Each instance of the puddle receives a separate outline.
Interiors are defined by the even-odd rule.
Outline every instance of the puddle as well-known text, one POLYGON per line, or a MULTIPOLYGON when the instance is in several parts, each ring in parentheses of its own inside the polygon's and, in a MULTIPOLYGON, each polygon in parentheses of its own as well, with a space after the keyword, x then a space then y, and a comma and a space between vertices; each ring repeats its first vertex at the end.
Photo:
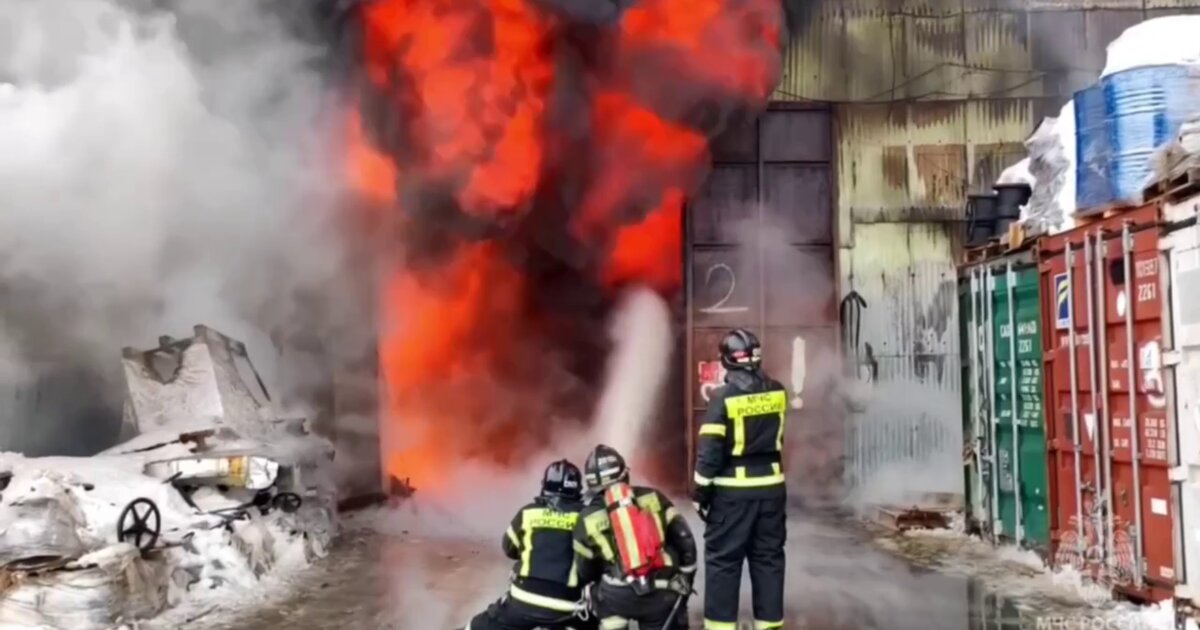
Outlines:
MULTIPOLYGON (((463 626, 473 613, 483 609, 503 591, 511 565, 500 553, 498 541, 442 541, 359 533, 347 536, 324 563, 296 576, 292 592, 244 608, 225 604, 197 619, 184 618, 198 630, 248 630, 273 627, 301 627, 313 630, 344 630, 348 628, 375 628, 397 630, 436 630, 463 626)), ((985 630, 1095 628, 1141 629, 1150 626, 1114 621, 1110 612, 1056 606, 1044 598, 1007 598, 995 595, 980 581, 915 565, 876 548, 850 528, 804 521, 792 523, 789 530, 787 592, 787 629, 792 630, 985 630)), ((702 600, 694 597, 690 607, 691 629, 702 628, 702 600)), ((742 618, 750 619, 749 584, 743 586, 742 618)), ((145 626, 153 629, 175 627, 179 617, 145 626)))

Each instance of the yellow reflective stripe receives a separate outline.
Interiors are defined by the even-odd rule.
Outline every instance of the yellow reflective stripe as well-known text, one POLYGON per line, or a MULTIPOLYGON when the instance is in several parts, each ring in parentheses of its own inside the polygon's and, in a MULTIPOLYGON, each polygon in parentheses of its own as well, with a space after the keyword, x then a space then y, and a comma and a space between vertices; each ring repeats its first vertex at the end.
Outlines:
POLYGON ((519 549, 521 545, 521 542, 513 528, 511 526, 506 530, 506 535, 513 546, 519 549))
POLYGON ((544 508, 532 508, 522 511, 522 523, 521 527, 523 536, 523 544, 518 546, 521 550, 521 567, 519 573, 520 577, 528 577, 530 572, 533 547, 532 541, 533 533, 533 521, 539 517, 543 516, 546 511, 544 508))
POLYGON ((713 479, 703 476, 698 472, 694 472, 694 481, 697 485, 702 486, 708 486, 713 484, 713 479))
POLYGON ((609 527, 607 513, 603 511, 599 511, 586 517, 584 521, 585 531, 588 537, 600 552, 605 561, 612 562, 615 557, 612 548, 604 534, 604 530, 609 527))
POLYGON ((577 557, 573 557, 568 580, 568 586, 573 588, 578 586, 578 568, 577 557))
MULTIPOLYGON (((781 433, 787 409, 787 399, 786 392, 780 390, 765 393, 749 394, 731 397, 724 399, 727 414, 734 427, 734 445, 732 451, 732 456, 740 456, 744 454, 745 446, 745 422, 748 417, 761 416, 777 417, 781 425, 781 433)), ((777 443, 782 451, 782 437, 780 432, 777 436, 777 443)))
POLYGON ((747 479, 746 467, 742 466, 735 467, 735 479, 747 479))
POLYGON ((580 541, 577 540, 573 542, 574 550, 578 555, 588 559, 594 559, 594 554, 590 548, 580 541))
POLYGON ((727 430, 725 424, 703 424, 700 429, 699 434, 701 436, 713 436, 722 438, 726 437, 727 430))
POLYGON ((664 524, 661 517, 662 511, 662 507, 657 495, 650 493, 636 498, 636 502, 642 509, 650 514, 655 522, 658 533, 661 539, 665 540, 664 524))
POLYGON ((781 621, 764 621, 754 620, 754 630, 777 630, 783 628, 785 622, 781 621))
POLYGON ((779 428, 778 428, 776 440, 776 452, 783 452, 783 445, 787 416, 786 411, 780 414, 779 428))
POLYGON ((723 487, 759 487, 782 484, 786 481, 784 475, 780 474, 773 474, 773 475, 757 477, 733 478, 723 477, 714 479, 715 485, 723 487))
POLYGON ((705 619, 704 622, 704 630, 737 630, 737 626, 736 622, 724 622, 705 619))
POLYGON ((732 451, 732 456, 739 456, 743 455, 745 448, 745 418, 741 416, 731 417, 734 427, 734 445, 732 451))
POLYGON ((625 617, 605 617, 600 620, 600 627, 604 630, 625 630, 628 626, 628 621, 625 617))
POLYGON ((775 462, 772 465, 772 470, 775 475, 782 475, 781 463, 775 462))
POLYGON ((680 515, 679 511, 673 506, 666 510, 664 515, 664 519, 667 524, 670 524, 674 519, 679 517, 680 515))
POLYGON ((551 610, 574 613, 577 609, 577 602, 559 599, 545 596, 529 592, 522 589, 515 585, 511 585, 508 593, 516 600, 532 605, 551 610))

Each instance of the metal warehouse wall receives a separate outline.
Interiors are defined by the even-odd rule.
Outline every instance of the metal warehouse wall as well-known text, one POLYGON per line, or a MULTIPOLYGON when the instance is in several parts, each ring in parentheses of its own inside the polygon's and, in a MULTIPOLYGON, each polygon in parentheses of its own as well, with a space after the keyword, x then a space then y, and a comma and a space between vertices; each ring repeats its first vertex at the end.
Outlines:
POLYGON ((839 294, 857 291, 866 302, 857 346, 869 365, 860 372, 873 375, 865 410, 848 420, 845 471, 860 500, 899 501, 912 492, 961 492, 961 438, 955 262, 960 252, 965 194, 989 187, 1003 168, 1025 156, 1023 142, 1045 115, 1054 115, 1072 92, 1093 82, 1104 64, 1106 45, 1129 26, 1149 18, 1200 11, 1200 1, 1102 0, 1087 2, 1037 0, 852 0, 809 3, 803 8, 785 62, 785 76, 774 98, 780 101, 817 101, 831 104, 834 113, 839 294))

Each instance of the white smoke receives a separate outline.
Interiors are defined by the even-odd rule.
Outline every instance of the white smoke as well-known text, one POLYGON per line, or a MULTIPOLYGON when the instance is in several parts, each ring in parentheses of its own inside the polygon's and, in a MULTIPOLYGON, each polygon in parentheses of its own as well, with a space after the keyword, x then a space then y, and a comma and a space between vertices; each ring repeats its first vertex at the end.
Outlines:
POLYGON ((343 251, 331 226, 340 185, 334 176, 338 151, 329 145, 324 91, 312 62, 318 53, 288 33, 282 19, 267 12, 265 1, 173 0, 155 3, 111 0, 6 0, 0 19, 0 201, 0 331, 7 330, 7 342, 0 338, 1 363, 34 362, 51 349, 90 366, 116 365, 121 346, 149 347, 159 334, 189 335, 193 324, 204 323, 247 342, 264 378, 274 385, 273 350, 266 337, 267 328, 286 329, 298 315, 292 295, 321 286, 340 271, 343 251))

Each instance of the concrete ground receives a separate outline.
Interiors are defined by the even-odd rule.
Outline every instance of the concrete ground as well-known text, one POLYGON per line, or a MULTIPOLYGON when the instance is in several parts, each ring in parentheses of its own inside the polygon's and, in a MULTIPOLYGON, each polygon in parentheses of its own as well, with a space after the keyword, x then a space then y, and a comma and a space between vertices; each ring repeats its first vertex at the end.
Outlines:
MULTIPOLYGON (((499 534, 495 540, 429 538, 398 532, 393 534, 359 531, 346 534, 324 562, 290 579, 285 594, 275 600, 248 605, 217 605, 172 622, 201 630, 258 630, 263 628, 434 630, 459 627, 501 593, 511 565, 499 551, 499 534)), ((966 630, 1069 627, 1060 624, 1063 611, 1042 610, 991 595, 975 580, 918 567, 871 543, 871 537, 851 524, 796 517, 790 523, 788 549, 788 629, 807 628, 826 630, 862 630, 876 628, 895 630, 966 630)), ((694 628, 701 628, 702 608, 700 598, 694 598, 689 615, 694 628)), ((748 600, 742 608, 743 620, 751 620, 748 600)), ((748 599, 748 584, 743 587, 743 599, 748 599)))

